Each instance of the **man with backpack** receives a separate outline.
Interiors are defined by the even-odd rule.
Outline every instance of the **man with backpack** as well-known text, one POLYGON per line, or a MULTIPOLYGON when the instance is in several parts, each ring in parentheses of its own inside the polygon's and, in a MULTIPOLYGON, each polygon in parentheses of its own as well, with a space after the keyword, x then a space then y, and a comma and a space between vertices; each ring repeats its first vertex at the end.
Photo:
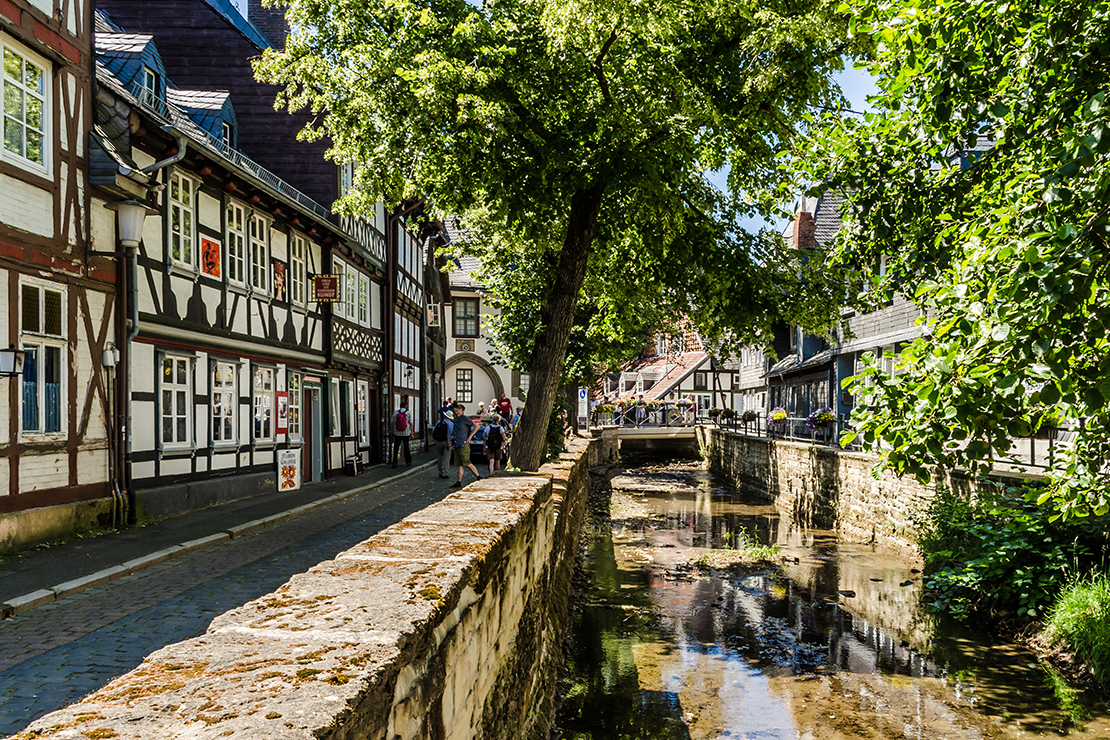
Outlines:
POLYGON ((490 475, 499 468, 499 463, 502 458, 506 439, 506 433, 501 418, 498 414, 493 414, 488 425, 486 426, 482 453, 486 455, 488 462, 488 468, 490 475))
POLYGON ((407 407, 407 400, 402 400, 398 409, 393 416, 392 425, 393 446, 392 467, 397 468, 399 451, 403 447, 406 465, 411 467, 412 458, 409 443, 411 435, 411 421, 407 407))
POLYGON ((465 467, 469 469, 478 481, 482 479, 471 460, 470 451, 470 443, 478 429, 471 418, 465 414, 465 407, 457 402, 452 410, 455 416, 454 429, 452 440, 455 457, 458 468, 458 478, 456 482, 451 484, 451 488, 463 488, 462 481, 465 467))
POLYGON ((432 431, 432 436, 435 446, 439 477, 445 479, 449 477, 448 466, 451 454, 451 440, 454 430, 454 413, 449 409, 440 409, 440 417, 432 431))

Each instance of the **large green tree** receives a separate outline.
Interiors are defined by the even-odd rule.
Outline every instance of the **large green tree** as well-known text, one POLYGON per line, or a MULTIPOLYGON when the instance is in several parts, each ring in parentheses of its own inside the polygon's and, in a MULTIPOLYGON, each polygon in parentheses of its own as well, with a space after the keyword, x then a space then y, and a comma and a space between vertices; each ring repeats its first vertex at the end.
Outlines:
POLYGON ((737 214, 766 210, 781 197, 786 174, 777 164, 813 106, 838 106, 841 98, 829 78, 850 50, 844 18, 829 0, 717 0, 693 4, 679 0, 496 0, 472 4, 463 0, 289 0, 287 13, 293 30, 285 50, 268 52, 256 67, 260 78, 285 86, 284 105, 318 114, 307 135, 329 137, 336 160, 360 162, 356 191, 346 205, 358 212, 375 200, 426 197, 438 212, 460 214, 478 235, 474 246, 490 270, 515 271, 520 293, 500 295, 503 311, 529 329, 511 350, 532 375, 529 401, 513 450, 515 463, 528 470, 541 464, 547 419, 558 387, 583 285, 594 285, 592 331, 622 335, 622 294, 655 300, 656 310, 687 313, 716 338, 765 339, 773 320, 826 326, 832 314, 829 294, 798 256, 774 248, 773 239, 736 232, 730 225, 737 214), (710 187, 703 173, 728 165, 731 198, 710 187))
POLYGON ((893 377, 875 362, 855 381, 861 404, 856 417, 865 440, 875 446, 892 468, 926 479, 932 467, 981 469, 1010 454, 1011 438, 1059 420, 1078 429, 1077 443, 1059 458, 1043 501, 1053 496, 1064 515, 1106 514, 1110 506, 1110 339, 1110 245, 1110 168, 1106 159, 1110 148, 1110 4, 1091 0, 901 0, 854 4, 851 29, 876 41, 872 69, 879 77, 875 112, 862 119, 831 119, 813 138, 808 174, 825 179, 824 187, 851 193, 851 225, 831 260, 867 273, 882 257, 888 264, 886 275, 865 298, 883 300, 896 290, 915 298, 929 313, 924 336, 901 351, 893 377))

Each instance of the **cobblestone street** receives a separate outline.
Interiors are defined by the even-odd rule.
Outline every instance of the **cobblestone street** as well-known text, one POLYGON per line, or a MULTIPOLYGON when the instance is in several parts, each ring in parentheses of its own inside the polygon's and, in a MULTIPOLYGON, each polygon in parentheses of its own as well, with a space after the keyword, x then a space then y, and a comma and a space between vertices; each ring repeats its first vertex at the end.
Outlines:
POLYGON ((245 537, 230 540, 196 553, 86 591, 0 622, 0 736, 18 732, 37 717, 77 700, 138 665, 146 655, 163 646, 203 633, 213 617, 277 588, 291 576, 333 556, 449 493, 448 482, 437 478, 434 468, 349 498, 245 537))

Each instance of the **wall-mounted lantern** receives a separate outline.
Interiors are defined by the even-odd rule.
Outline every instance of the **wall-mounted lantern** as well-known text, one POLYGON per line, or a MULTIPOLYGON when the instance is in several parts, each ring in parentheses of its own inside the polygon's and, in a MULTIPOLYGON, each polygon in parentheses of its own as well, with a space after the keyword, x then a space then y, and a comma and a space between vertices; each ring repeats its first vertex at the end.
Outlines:
POLYGON ((117 212, 118 238, 124 247, 133 249, 138 247, 142 237, 143 225, 148 214, 158 212, 142 202, 132 200, 106 204, 105 208, 117 212))
POLYGON ((14 376, 22 374, 26 352, 22 350, 16 349, 13 344, 7 349, 0 349, 0 376, 14 376))

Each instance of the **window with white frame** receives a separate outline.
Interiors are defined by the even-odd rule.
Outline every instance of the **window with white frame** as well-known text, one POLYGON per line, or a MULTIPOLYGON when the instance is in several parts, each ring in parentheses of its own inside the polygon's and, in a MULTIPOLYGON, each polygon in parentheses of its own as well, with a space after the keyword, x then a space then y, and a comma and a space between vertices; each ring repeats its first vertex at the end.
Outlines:
POLYGON ((338 378, 330 378, 329 406, 330 410, 330 417, 329 434, 332 436, 340 436, 340 382, 338 378))
POLYGON ((290 286, 290 297, 295 305, 304 306, 306 302, 306 293, 307 273, 306 262, 308 251, 308 243, 306 238, 293 231, 290 241, 290 261, 291 265, 290 286))
POLYGON ((370 442, 369 401, 369 390, 367 381, 359 381, 357 385, 356 411, 357 417, 357 424, 358 442, 360 446, 368 446, 370 442))
POLYGON ((191 427, 192 408, 191 358, 165 354, 162 361, 160 418, 161 416, 161 435, 160 442, 163 447, 188 446, 192 443, 191 427))
MULTIPOLYGON (((339 299, 332 304, 333 315, 345 319, 348 315, 348 308, 346 298, 346 282, 355 274, 353 270, 349 271, 346 263, 337 257, 333 257, 332 262, 333 264, 332 273, 337 276, 339 283, 339 299)), ((353 306, 349 309, 353 313, 353 306)))
POLYGON ((216 444, 233 444, 237 442, 236 412, 237 408, 237 367, 235 363, 215 362, 213 368, 211 403, 213 428, 212 429, 212 442, 216 444))
POLYGON ((250 284, 253 289, 265 293, 269 293, 269 276, 270 272, 269 253, 269 222, 261 216, 253 215, 250 219, 250 243, 249 247, 250 263, 250 284))
POLYGON ((359 272, 358 307, 358 323, 363 326, 369 326, 370 322, 370 278, 366 275, 359 272))
POLYGON ((224 121, 221 125, 222 142, 229 148, 234 148, 235 144, 234 127, 228 122, 224 121))
POLYGON ((301 378, 300 374, 290 374, 288 382, 288 422, 287 427, 290 440, 300 440, 302 435, 301 428, 301 378))
POLYGON ((339 195, 342 196, 351 190, 353 186, 354 168, 353 164, 348 162, 339 165, 339 195))
POLYGON ((50 64, 36 55, 29 53, 0 37, 0 46, 3 56, 3 158, 19 164, 29 164, 39 170, 45 170, 50 162, 49 125, 51 83, 49 75, 50 64))
POLYGON ((520 373, 519 388, 519 399, 526 399, 530 386, 530 375, 527 373, 520 373))
POLYGON ((170 257, 172 263, 192 270, 196 270, 195 229, 195 197, 196 185, 192 179, 178 172, 174 172, 170 177, 169 198, 169 217, 168 221, 169 235, 170 257))
POLYGON ((344 301, 346 312, 346 317, 353 322, 357 320, 358 295, 360 277, 360 273, 349 265, 346 268, 346 275, 343 283, 344 297, 344 301))
POLYGON ((244 207, 234 202, 229 202, 227 206, 226 224, 227 258, 227 273, 229 282, 235 284, 246 285, 246 220, 244 207))
POLYGON ((458 368, 456 371, 456 385, 455 400, 461 403, 469 403, 473 402, 473 370, 468 368, 458 368))
POLYGON ((253 438, 255 442, 265 442, 272 441, 274 437, 273 417, 274 403, 274 368, 256 367, 254 372, 252 402, 253 412, 253 438))
POLYGON ((64 292, 46 284, 24 282, 21 286, 21 327, 20 344, 25 353, 23 372, 21 376, 22 392, 22 430, 24 434, 60 434, 64 432, 63 401, 65 388, 66 342, 64 331, 64 292))
POLYGON ((148 67, 143 66, 142 89, 145 104, 151 104, 160 97, 159 93, 158 76, 156 72, 148 67))

